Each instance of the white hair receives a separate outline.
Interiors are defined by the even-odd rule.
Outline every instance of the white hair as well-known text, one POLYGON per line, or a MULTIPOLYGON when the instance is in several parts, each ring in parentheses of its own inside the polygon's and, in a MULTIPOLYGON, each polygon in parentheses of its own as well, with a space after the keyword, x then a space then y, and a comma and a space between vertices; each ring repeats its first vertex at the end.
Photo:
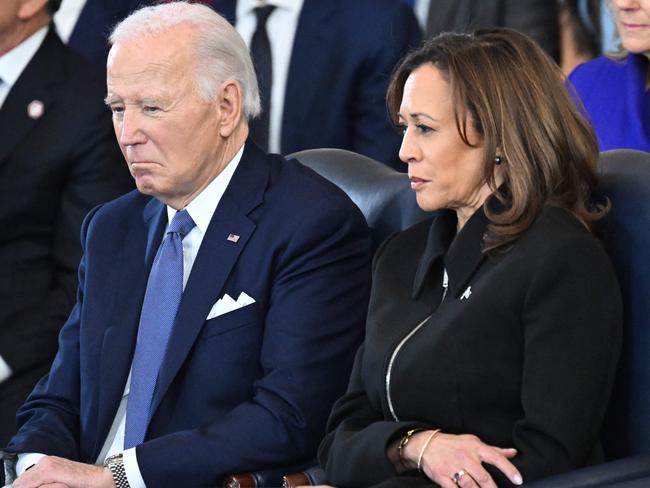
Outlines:
POLYGON ((169 3, 145 7, 135 11, 114 27, 109 39, 111 45, 147 36, 156 36, 178 25, 185 24, 196 28, 195 36, 196 68, 197 87, 202 97, 209 101, 213 101, 219 85, 229 79, 239 82, 242 88, 243 108, 244 116, 249 121, 261 112, 259 91, 254 68, 247 46, 235 29, 221 16, 209 7, 199 4, 190 4, 183 0, 169 3))

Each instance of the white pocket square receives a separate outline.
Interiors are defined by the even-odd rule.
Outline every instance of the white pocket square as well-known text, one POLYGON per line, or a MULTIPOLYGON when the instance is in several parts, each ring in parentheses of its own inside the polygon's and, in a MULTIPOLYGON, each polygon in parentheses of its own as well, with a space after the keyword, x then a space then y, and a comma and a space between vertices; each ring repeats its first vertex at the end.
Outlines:
POLYGON ((226 293, 221 299, 217 300, 211 309, 206 319, 209 320, 238 309, 251 304, 256 303, 254 299, 244 292, 241 292, 236 301, 226 293))

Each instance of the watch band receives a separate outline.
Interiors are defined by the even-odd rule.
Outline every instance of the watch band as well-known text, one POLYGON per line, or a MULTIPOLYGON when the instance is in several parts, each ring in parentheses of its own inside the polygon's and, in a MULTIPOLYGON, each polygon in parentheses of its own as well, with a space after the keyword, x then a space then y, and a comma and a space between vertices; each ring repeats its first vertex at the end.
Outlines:
POLYGON ((121 453, 110 457, 105 460, 104 465, 106 467, 109 469, 113 478, 116 488, 130 488, 130 486, 126 474, 123 462, 123 456, 121 453))

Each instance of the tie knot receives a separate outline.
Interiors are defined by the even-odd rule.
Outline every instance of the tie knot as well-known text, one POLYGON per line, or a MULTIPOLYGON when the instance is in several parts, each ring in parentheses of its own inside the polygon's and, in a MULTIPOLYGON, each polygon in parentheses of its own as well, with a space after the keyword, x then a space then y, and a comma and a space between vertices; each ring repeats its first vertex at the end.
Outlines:
POLYGON ((177 233, 183 238, 191 231, 195 224, 187 210, 183 210, 176 213, 168 227, 167 233, 177 233))
POLYGON ((253 8, 257 18, 257 24, 258 28, 259 28, 265 25, 271 13, 276 7, 273 5, 266 5, 264 6, 253 8))

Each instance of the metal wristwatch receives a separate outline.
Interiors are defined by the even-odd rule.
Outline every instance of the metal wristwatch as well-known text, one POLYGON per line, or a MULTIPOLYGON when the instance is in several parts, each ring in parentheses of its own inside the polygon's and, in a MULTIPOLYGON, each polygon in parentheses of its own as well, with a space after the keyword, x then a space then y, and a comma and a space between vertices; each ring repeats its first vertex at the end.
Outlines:
POLYGON ((120 453, 107 458, 104 463, 104 467, 107 467, 110 471, 114 481, 116 488, 130 488, 130 486, 126 474, 123 462, 123 455, 120 453))

